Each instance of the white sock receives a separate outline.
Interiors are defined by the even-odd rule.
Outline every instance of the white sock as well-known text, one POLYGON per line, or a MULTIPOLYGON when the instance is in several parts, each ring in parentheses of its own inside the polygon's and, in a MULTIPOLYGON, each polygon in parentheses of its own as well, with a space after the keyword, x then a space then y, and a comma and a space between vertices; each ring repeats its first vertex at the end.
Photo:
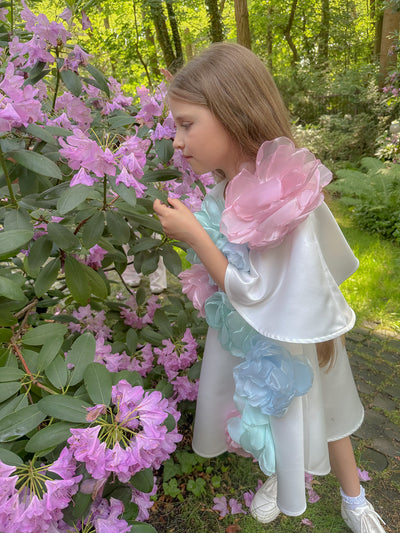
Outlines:
POLYGON ((340 492, 343 500, 349 508, 353 509, 360 506, 365 504, 366 502, 365 494, 365 490, 360 484, 360 493, 359 495, 355 497, 351 497, 347 495, 343 492, 342 488, 340 486, 340 492))

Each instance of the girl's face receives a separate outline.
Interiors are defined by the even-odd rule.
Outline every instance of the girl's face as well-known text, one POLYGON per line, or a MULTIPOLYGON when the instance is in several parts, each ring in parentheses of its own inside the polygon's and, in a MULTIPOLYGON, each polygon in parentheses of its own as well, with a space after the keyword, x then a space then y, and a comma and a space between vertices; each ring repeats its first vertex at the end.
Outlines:
POLYGON ((231 137, 216 117, 204 106, 190 103, 174 98, 169 98, 169 106, 176 124, 176 136, 173 144, 175 149, 180 149, 185 158, 191 166, 195 173, 202 174, 219 169, 223 171, 229 180, 240 171, 240 150, 237 144, 231 137))

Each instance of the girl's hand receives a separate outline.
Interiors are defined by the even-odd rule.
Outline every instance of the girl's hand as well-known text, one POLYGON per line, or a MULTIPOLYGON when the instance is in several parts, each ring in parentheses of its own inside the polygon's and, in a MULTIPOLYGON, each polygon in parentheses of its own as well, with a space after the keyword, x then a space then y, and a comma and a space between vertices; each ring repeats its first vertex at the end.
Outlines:
POLYGON ((158 199, 154 201, 153 206, 154 210, 158 217, 165 233, 168 237, 185 242, 191 246, 195 244, 197 237, 201 238, 201 235, 204 230, 201 225, 191 211, 178 199, 168 198, 168 201, 171 207, 164 204, 158 199))
POLYGON ((158 217, 167 236, 185 242, 194 250, 209 273, 222 290, 224 290, 224 280, 228 262, 226 258, 213 242, 208 234, 193 214, 182 202, 177 199, 167 198, 171 207, 161 203, 157 198, 153 204, 154 210, 158 217))

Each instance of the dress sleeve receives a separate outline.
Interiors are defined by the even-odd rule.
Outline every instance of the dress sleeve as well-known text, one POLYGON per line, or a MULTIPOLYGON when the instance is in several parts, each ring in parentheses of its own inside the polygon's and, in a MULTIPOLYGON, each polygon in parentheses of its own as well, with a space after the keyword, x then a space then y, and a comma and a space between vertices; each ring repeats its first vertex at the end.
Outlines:
POLYGON ((355 321, 354 311, 349 307, 338 286, 357 269, 358 263, 334 218, 326 205, 322 204, 279 245, 273 248, 265 248, 250 251, 250 272, 244 272, 229 264, 225 277, 225 291, 232 305, 247 322, 262 335, 282 341, 301 343, 309 343, 320 342, 338 337, 352 328, 355 321))

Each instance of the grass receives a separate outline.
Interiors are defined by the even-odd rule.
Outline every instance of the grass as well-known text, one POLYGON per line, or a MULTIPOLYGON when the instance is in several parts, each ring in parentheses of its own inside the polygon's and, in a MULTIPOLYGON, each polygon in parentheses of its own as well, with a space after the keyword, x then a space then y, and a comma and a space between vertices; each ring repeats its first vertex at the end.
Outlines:
POLYGON ((354 226, 348 208, 344 206, 337 200, 330 200, 329 204, 347 240, 360 262, 360 266, 356 273, 341 285, 342 291, 350 306, 355 310, 357 317, 357 325, 367 324, 384 329, 393 330, 400 333, 400 246, 380 238, 377 234, 368 233, 354 226))

